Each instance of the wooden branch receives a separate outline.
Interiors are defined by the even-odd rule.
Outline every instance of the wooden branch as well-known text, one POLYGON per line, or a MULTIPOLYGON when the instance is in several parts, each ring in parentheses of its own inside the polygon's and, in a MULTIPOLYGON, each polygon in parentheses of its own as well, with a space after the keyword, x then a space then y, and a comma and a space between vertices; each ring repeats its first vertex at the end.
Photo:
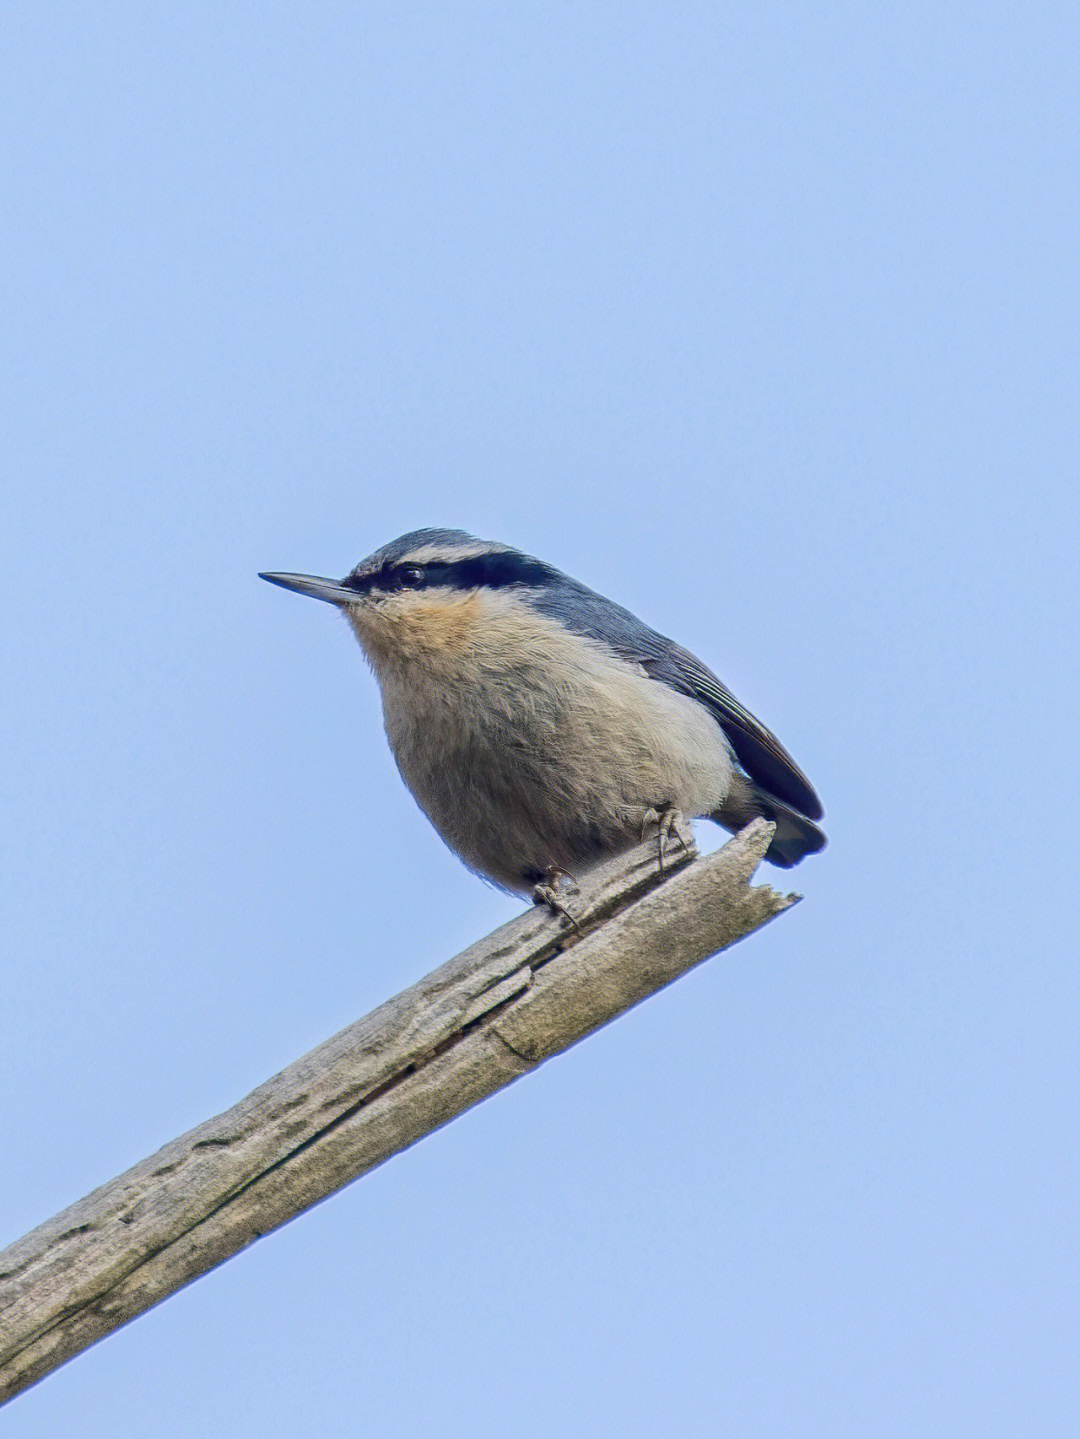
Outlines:
POLYGON ((10 1398, 77 1353, 259 1238, 605 1023, 709 956, 754 930, 797 900, 748 884, 771 838, 773 826, 757 819, 721 850, 704 858, 670 851, 659 876, 654 842, 595 869, 570 901, 580 932, 542 908, 521 915, 282 1071, 229 1110, 192 1130, 0 1252, 0 1402, 10 1398))

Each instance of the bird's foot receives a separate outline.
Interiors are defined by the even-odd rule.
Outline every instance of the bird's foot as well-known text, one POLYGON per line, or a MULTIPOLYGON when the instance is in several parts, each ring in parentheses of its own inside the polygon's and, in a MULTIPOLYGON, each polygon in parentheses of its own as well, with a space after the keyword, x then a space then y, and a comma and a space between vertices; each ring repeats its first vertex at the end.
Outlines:
POLYGON ((664 861, 665 843, 672 834, 683 850, 688 850, 689 846, 681 828, 683 817, 673 803, 666 802, 658 807, 650 807, 643 817, 641 835, 642 844, 646 839, 647 831, 654 823, 657 827, 658 865, 660 874, 664 873, 664 861))
POLYGON ((531 894, 535 905, 545 905, 555 914, 565 917, 577 933, 581 933, 580 927, 560 895, 558 888, 559 880, 565 878, 576 884, 574 876, 557 866, 551 864, 546 871, 546 880, 536 883, 531 894))

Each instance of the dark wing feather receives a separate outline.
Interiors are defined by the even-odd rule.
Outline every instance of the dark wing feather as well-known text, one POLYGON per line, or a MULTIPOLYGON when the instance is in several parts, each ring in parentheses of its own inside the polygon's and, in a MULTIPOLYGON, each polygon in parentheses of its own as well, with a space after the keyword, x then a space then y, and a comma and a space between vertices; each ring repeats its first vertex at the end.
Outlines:
POLYGON ((635 615, 574 581, 561 577, 558 587, 533 591, 533 603, 572 631, 605 643, 626 659, 639 663, 650 677, 698 700, 715 715, 743 768, 764 789, 811 819, 822 818, 823 806, 809 781, 779 742, 694 655, 642 623, 635 615))
POLYGON ((810 819, 822 819, 823 807, 810 782, 770 730, 757 720, 716 677, 689 652, 672 643, 669 652, 663 656, 641 660, 642 665, 650 675, 696 698, 713 712, 728 738, 740 763, 750 776, 766 791, 791 805, 810 819))

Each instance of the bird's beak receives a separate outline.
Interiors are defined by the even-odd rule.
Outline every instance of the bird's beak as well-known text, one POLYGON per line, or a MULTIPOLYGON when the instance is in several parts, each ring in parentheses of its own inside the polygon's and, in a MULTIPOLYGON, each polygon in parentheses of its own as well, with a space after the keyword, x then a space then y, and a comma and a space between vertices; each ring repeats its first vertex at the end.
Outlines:
POLYGON ((282 587, 338 606, 360 602, 362 597, 354 590, 346 587, 341 582, 324 578, 299 574, 281 573, 260 573, 259 577, 269 582, 282 587))

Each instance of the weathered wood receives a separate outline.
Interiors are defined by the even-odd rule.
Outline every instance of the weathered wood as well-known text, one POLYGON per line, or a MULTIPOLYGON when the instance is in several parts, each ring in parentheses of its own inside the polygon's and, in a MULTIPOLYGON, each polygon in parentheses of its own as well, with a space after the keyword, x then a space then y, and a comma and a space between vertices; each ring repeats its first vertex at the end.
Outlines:
POLYGON ((246 1246, 590 1032, 785 909, 798 898, 749 884, 774 828, 758 819, 715 854, 695 860, 691 852, 668 853, 663 878, 657 872, 655 843, 593 870, 571 902, 580 932, 542 908, 521 915, 282 1071, 229 1110, 192 1130, 0 1252, 0 1402, 246 1246))

